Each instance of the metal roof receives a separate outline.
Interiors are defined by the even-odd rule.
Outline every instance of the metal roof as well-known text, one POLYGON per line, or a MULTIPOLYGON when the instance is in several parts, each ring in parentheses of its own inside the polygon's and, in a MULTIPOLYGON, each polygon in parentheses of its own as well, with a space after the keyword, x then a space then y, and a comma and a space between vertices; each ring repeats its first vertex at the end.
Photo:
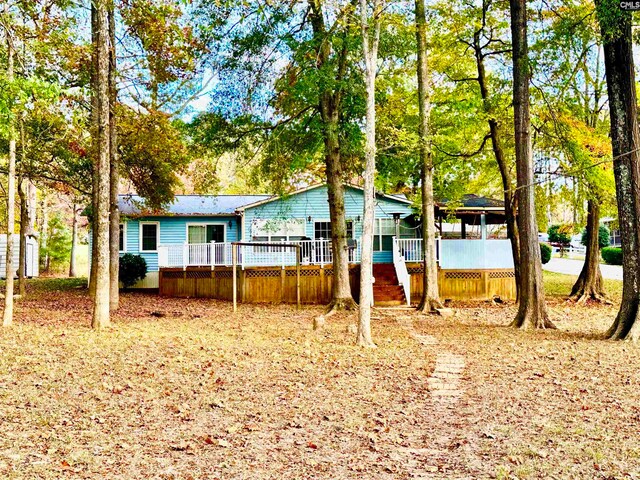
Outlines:
POLYGON ((119 195, 119 207, 121 214, 129 216, 202 216, 229 215, 234 215, 237 209, 242 206, 270 198, 272 195, 176 195, 172 204, 161 210, 153 210, 145 208, 144 199, 136 195, 119 195))
MULTIPOLYGON (((457 209, 484 209, 486 208, 493 209, 497 208, 504 209, 504 201, 487 197, 480 196, 473 194, 465 194, 459 202, 454 202, 459 205, 457 209)), ((437 206, 444 207, 450 202, 447 200, 446 200, 436 202, 437 206)))

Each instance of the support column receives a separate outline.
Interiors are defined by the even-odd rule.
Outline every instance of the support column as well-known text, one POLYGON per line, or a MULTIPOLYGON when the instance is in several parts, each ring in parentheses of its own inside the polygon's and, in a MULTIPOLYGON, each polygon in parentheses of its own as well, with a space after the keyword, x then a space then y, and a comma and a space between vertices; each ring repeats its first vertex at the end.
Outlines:
POLYGON ((482 240, 486 240, 487 238, 487 233, 486 218, 486 214, 482 213, 484 214, 481 214, 481 236, 482 240))

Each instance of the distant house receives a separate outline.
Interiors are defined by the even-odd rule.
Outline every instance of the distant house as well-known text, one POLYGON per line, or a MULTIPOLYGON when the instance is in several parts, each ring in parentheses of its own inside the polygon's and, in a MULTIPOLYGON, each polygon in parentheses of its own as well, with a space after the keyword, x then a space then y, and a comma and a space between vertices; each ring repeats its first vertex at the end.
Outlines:
MULTIPOLYGON (((292 272, 297 262, 295 249, 272 245, 300 245, 300 262, 305 284, 301 287, 303 302, 320 303, 330 299, 333 254, 331 243, 332 227, 330 219, 327 186, 320 184, 300 189, 285 196, 253 195, 196 195, 176 196, 175 201, 162 211, 147 211, 141 198, 129 195, 121 196, 119 204, 122 218, 120 241, 120 252, 142 255, 147 262, 149 274, 137 287, 157 288, 165 295, 231 298, 232 249, 236 247, 236 259, 240 274, 240 301, 292 301, 292 272), (234 247, 233 242, 250 243, 234 247)), ((462 204, 450 209, 440 203, 435 209, 440 228, 443 218, 457 217, 462 226, 462 240, 438 240, 438 248, 444 298, 485 298, 497 294, 507 298, 512 296, 513 266, 508 240, 488 240, 486 232, 486 223, 504 223, 504 209, 495 200, 473 197, 473 205, 462 204), (481 235, 475 240, 465 240, 465 226, 477 224, 481 235), (502 286, 496 290, 489 287, 489 277, 499 279, 502 286), (447 293, 447 279, 457 284, 447 293)), ((421 293, 422 252, 421 229, 410 201, 402 195, 389 195, 377 193, 376 198, 374 234, 374 297, 378 303, 409 303, 421 293)), ((363 203, 363 190, 354 186, 345 186, 345 203, 348 252, 354 297, 358 297, 358 285, 363 203)))

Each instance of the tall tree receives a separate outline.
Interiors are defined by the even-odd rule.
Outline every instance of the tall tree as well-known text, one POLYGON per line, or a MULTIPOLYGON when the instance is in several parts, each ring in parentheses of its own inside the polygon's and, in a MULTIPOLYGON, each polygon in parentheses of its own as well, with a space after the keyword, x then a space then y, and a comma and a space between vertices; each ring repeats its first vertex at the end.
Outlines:
POLYGON ((108 90, 109 112, 109 179, 110 187, 109 210, 109 245, 110 257, 109 261, 110 275, 110 289, 109 298, 111 312, 119 307, 119 240, 120 218, 118 205, 119 171, 116 126, 116 112, 117 92, 116 79, 117 59, 116 54, 115 15, 114 0, 109 0, 108 12, 109 56, 108 90))
POLYGON ((93 227, 96 231, 95 242, 96 260, 92 267, 95 271, 95 292, 93 298, 93 305, 92 328, 99 329, 110 324, 110 265, 109 234, 110 186, 110 133, 109 68, 109 37, 108 0, 95 0, 94 4, 95 14, 95 31, 93 48, 95 49, 95 87, 91 94, 96 98, 93 103, 97 108, 97 114, 93 117, 97 123, 93 130, 93 135, 96 175, 97 182, 94 191, 94 199, 95 210, 93 214, 93 227))
POLYGON ((507 235, 510 241, 514 265, 514 270, 517 288, 516 296, 518 296, 520 281, 520 248, 517 218, 517 199, 513 177, 507 156, 504 149, 503 133, 495 110, 496 106, 491 96, 486 71, 486 59, 509 51, 502 40, 493 37, 493 30, 487 31, 487 15, 491 4, 490 0, 483 0, 481 14, 481 26, 474 32, 472 46, 476 62, 477 74, 477 79, 483 104, 483 109, 487 119, 492 149, 501 177, 507 229, 507 235))
MULTIPOLYGON (((600 270, 599 225, 601 213, 607 214, 615 192, 612 170, 606 160, 610 155, 611 145, 608 136, 609 127, 606 109, 606 81, 602 73, 602 46, 593 4, 589 2, 573 2, 561 1, 562 9, 555 9, 551 3, 549 10, 543 14, 548 20, 538 32, 532 51, 539 73, 535 82, 539 107, 535 110, 538 135, 538 147, 550 160, 543 167, 549 176, 564 176, 572 185, 569 191, 575 218, 581 213, 586 199, 587 203, 586 253, 584 265, 571 291, 570 298, 579 302, 588 300, 607 301, 600 270), (550 162, 556 164, 552 172, 550 162)), ((540 193, 552 192, 556 183, 549 178, 545 187, 538 187, 538 198, 543 197, 540 193)), ((552 200, 546 198, 549 209, 552 200)), ((537 204, 539 215, 541 210, 537 204)))
POLYGON ((623 286, 622 299, 617 317, 607 333, 607 337, 614 339, 626 339, 637 341, 640 337, 640 322, 638 318, 640 311, 640 220, 640 137, 637 115, 637 102, 633 54, 632 21, 631 13, 620 9, 619 2, 612 0, 600 0, 596 2, 597 14, 603 38, 604 54, 611 127, 611 139, 614 163, 614 171, 623 257, 623 286))
POLYGON ((340 1, 312 0, 291 3, 285 0, 270 2, 247 2, 237 9, 221 9, 218 2, 201 0, 201 9, 206 12, 208 24, 214 26, 205 32, 211 51, 222 52, 212 63, 220 73, 233 81, 214 92, 211 110, 239 123, 254 123, 239 134, 238 142, 260 129, 265 135, 254 149, 261 159, 260 175, 269 177, 275 190, 284 190, 290 187, 292 179, 308 181, 324 179, 328 185, 333 259, 332 297, 329 313, 342 309, 355 309, 349 281, 346 217, 344 199, 346 182, 353 176, 362 145, 361 121, 364 116, 360 72, 357 63, 362 59, 354 55, 358 50, 360 35, 352 19, 358 0, 340 1), (240 101, 229 102, 229 97, 240 101))
POLYGON ((364 190, 363 218, 361 244, 359 324, 357 331, 357 341, 358 345, 369 347, 375 347, 371 334, 371 307, 373 303, 373 244, 375 201, 375 191, 374 187, 376 155, 376 105, 375 96, 378 48, 380 35, 381 21, 380 17, 381 5, 379 0, 374 0, 370 19, 367 0, 360 0, 361 32, 362 32, 366 96, 366 119, 365 123, 366 137, 365 145, 364 190), (373 33, 369 30, 373 21, 373 33))
POLYGON ((321 82, 319 92, 318 107, 322 121, 322 129, 324 144, 325 167, 332 233, 333 273, 331 311, 355 308, 349 280, 348 253, 345 207, 344 203, 346 174, 341 152, 339 127, 343 108, 344 92, 343 83, 346 75, 349 49, 345 38, 337 53, 337 58, 333 60, 331 36, 335 34, 326 27, 323 0, 310 0, 310 20, 314 37, 317 67, 322 74, 326 74, 334 61, 337 65, 335 72, 335 82, 321 82))
POLYGON ((518 207, 519 211, 520 267, 519 309, 512 325, 523 329, 534 328, 555 328, 548 316, 543 285, 540 248, 538 242, 538 231, 534 200, 534 169, 531 140, 530 103, 529 91, 530 71, 528 53, 526 0, 510 0, 510 5, 513 57, 513 95, 518 207))
POLYGON ((429 312, 442 306, 439 297, 437 264, 435 244, 435 216, 434 209, 433 176, 434 167, 432 159, 431 144, 429 129, 430 103, 429 98, 429 77, 427 51, 427 29, 425 5, 425 0, 415 0, 416 39, 418 58, 417 67, 419 114, 419 144, 421 171, 422 217, 423 253, 423 278, 424 284, 423 295, 418 309, 423 312, 429 312))
MULTIPOLYGON (((8 168, 7 195, 7 218, 6 241, 6 265, 5 276, 6 280, 3 319, 3 326, 9 326, 13 323, 14 287, 14 264, 13 260, 14 250, 15 207, 16 156, 15 122, 11 115, 9 121, 9 145, 8 168)), ((15 50, 14 41, 9 30, 5 28, 7 48, 7 79, 10 84, 14 81, 14 62, 15 50)), ((5 3, 5 17, 8 17, 8 3, 5 3)))

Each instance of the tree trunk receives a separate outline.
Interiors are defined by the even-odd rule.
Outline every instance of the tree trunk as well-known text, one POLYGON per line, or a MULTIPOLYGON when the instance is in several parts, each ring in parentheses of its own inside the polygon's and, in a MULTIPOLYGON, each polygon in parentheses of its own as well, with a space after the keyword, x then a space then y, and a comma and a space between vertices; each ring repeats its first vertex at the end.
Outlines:
MULTIPOLYGON (((20 225, 19 230, 20 234, 19 243, 18 279, 18 290, 20 295, 24 297, 26 294, 26 243, 29 219, 28 216, 28 201, 26 189, 26 180, 20 179, 18 188, 20 203, 20 225)), ((24 140, 24 136, 22 136, 22 140, 24 140)))
POLYGON ((513 49, 513 90, 515 145, 517 180, 517 192, 519 212, 520 266, 519 309, 512 325, 523 329, 536 328, 555 328, 548 316, 545 298, 541 264, 541 256, 538 238, 538 231, 534 200, 534 168, 531 143, 529 101, 529 78, 526 0, 510 0, 511 26, 513 49))
POLYGON ((416 37, 418 57, 417 67, 419 114, 419 126, 421 173, 423 254, 423 274, 424 288, 422 298, 417 310, 424 312, 430 312, 442 307, 439 297, 438 284, 438 275, 435 242, 435 221, 433 187, 433 169, 429 133, 429 123, 430 109, 428 93, 429 85, 429 77, 427 59, 427 29, 424 0, 415 0, 416 28, 416 37))
MULTIPOLYGON (((324 85, 319 92, 319 108, 323 125, 323 134, 325 150, 325 162, 332 237, 333 264, 332 300, 329 306, 329 314, 333 313, 338 310, 352 310, 357 308, 352 296, 349 278, 347 236, 344 197, 344 176, 341 154, 339 132, 341 101, 343 92, 339 82, 344 80, 348 52, 346 39, 341 50, 337 55, 336 86, 324 85)), ((328 37, 334 33, 327 32, 324 19, 324 14, 320 0, 311 0, 310 21, 316 41, 317 67, 320 71, 331 62, 331 43, 328 37)))
POLYGON ((117 95, 116 84, 116 57, 115 24, 113 1, 109 8, 109 143, 110 165, 110 230, 109 234, 110 250, 110 310, 115 311, 119 305, 119 238, 120 218, 118 206, 118 193, 119 179, 115 112, 117 95))
POLYGON ((333 268, 332 293, 332 300, 329 307, 329 311, 344 310, 352 310, 357 308, 352 296, 349 278, 347 234, 344 198, 344 184, 339 147, 338 124, 337 120, 326 125, 326 136, 325 140, 326 156, 326 168, 328 196, 332 234, 333 268))
POLYGON ((640 135, 637 118, 637 103, 632 42, 631 13, 620 10, 617 3, 610 0, 602 0, 595 3, 604 44, 604 54, 611 127, 611 136, 614 164, 614 172, 623 258, 623 288, 621 305, 617 317, 607 333, 608 337, 614 339, 626 339, 637 341, 640 336, 640 323, 638 319, 640 300, 640 213, 640 153, 640 135))
POLYGON ((97 172, 96 207, 94 214, 94 227, 96 231, 96 263, 92 266, 95 271, 95 292, 93 300, 93 308, 92 327, 98 329, 106 326, 110 323, 109 296, 110 291, 109 246, 110 176, 110 158, 109 147, 110 143, 109 128, 110 121, 109 110, 109 45, 107 0, 95 0, 96 16, 96 42, 95 46, 97 59, 96 80, 96 89, 92 92, 96 97, 98 111, 96 117, 98 124, 96 129, 98 135, 94 139, 97 172))
POLYGON ((516 284, 516 301, 519 297, 520 273, 520 252, 517 219, 517 213, 516 197, 513 186, 513 181, 503 149, 502 136, 498 123, 493 114, 484 61, 484 56, 479 29, 474 35, 474 45, 478 77, 478 81, 483 102, 483 110, 487 114, 492 148, 498 166, 502 181, 505 212, 505 219, 507 226, 507 235, 510 241, 513 259, 516 284))
POLYGON ((69 277, 72 278, 77 277, 76 266, 77 236, 78 236, 77 229, 78 231, 78 216, 77 205, 74 203, 72 206, 72 239, 70 256, 69 277))
POLYGON ((378 44, 380 28, 380 23, 377 0, 374 4, 373 13, 374 31, 370 39, 367 0, 360 0, 361 18, 361 24, 365 69, 366 103, 366 120, 365 167, 363 175, 364 183, 364 191, 363 220, 361 242, 360 287, 359 320, 357 332, 357 344, 366 347, 375 347, 371 334, 370 322, 371 318, 371 307, 373 303, 373 237, 374 228, 375 196, 374 186, 376 151, 376 115, 375 92, 378 44))
POLYGON ((597 200, 591 199, 588 202, 587 225, 586 229, 587 235, 586 255, 584 265, 578 278, 571 291, 570 298, 578 303, 582 303, 589 299, 609 303, 606 297, 600 267, 599 225, 599 204, 597 200))
MULTIPOLYGON (((13 260, 14 245, 13 238, 15 223, 15 187, 16 165, 16 151, 15 128, 14 121, 10 118, 8 127, 9 133, 8 179, 7 190, 7 213, 6 246, 6 271, 5 269, 6 281, 3 317, 3 326, 10 326, 13 320, 14 271, 13 260)), ((14 79, 14 53, 12 42, 7 32, 7 57, 8 61, 7 74, 7 80, 11 83, 14 79)), ((8 7, 5 3, 5 15, 8 14, 8 7)))
MULTIPOLYGON (((99 183, 98 178, 98 162, 97 157, 96 142, 93 140, 90 151, 92 160, 92 210, 90 219, 91 229, 91 246, 89 268, 89 294, 92 298, 95 297, 96 285, 96 271, 95 266, 98 260, 98 252, 97 247, 98 241, 96 223, 96 216, 98 207, 97 203, 99 183)), ((97 75, 98 67, 98 51, 97 47, 98 39, 98 33, 97 12, 96 7, 92 2, 91 7, 91 30, 92 46, 90 80, 91 98, 90 127, 92 140, 98 137, 98 116, 99 112, 98 95, 94 93, 98 91, 98 79, 97 75)))

